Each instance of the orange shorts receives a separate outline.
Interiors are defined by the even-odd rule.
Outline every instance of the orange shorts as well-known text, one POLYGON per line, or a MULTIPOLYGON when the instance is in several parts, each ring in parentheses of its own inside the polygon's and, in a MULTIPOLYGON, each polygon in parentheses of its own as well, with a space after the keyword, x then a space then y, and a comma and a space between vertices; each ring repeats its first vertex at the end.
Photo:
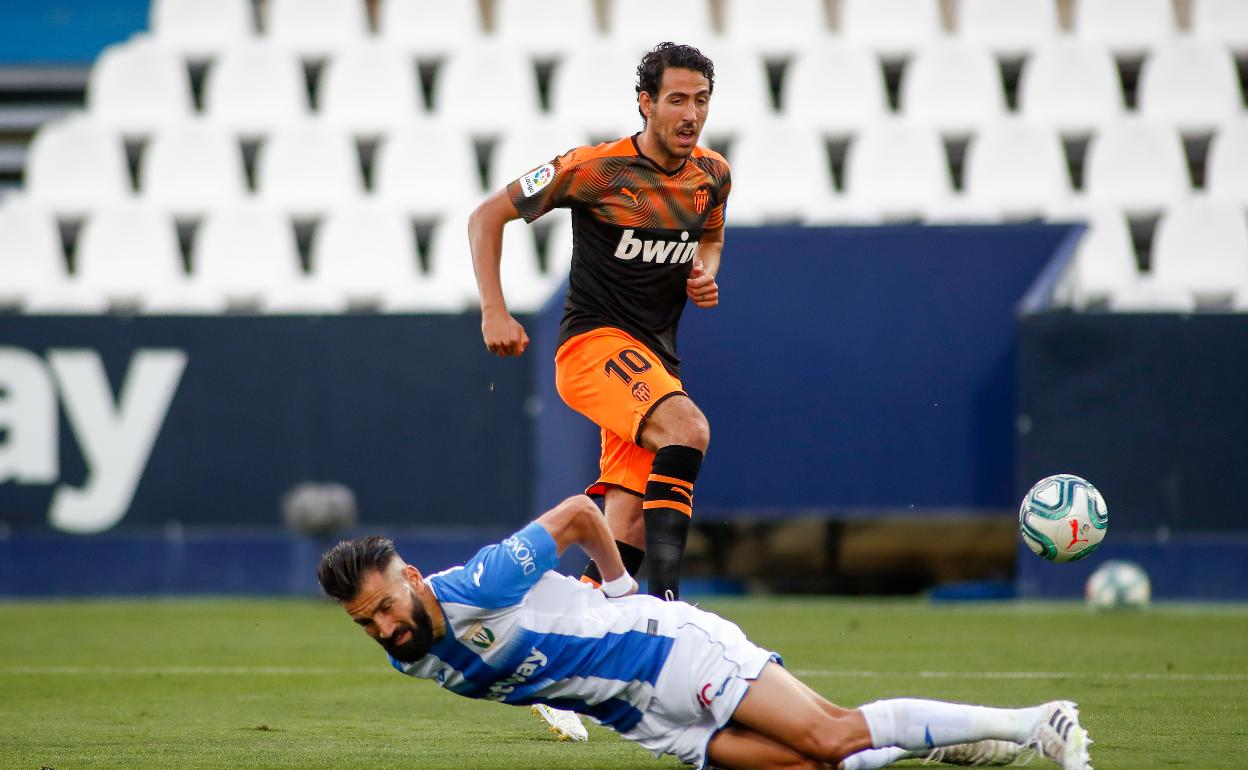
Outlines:
POLYGON ((597 482, 587 489, 587 494, 602 494, 607 486, 616 486, 643 496, 655 454, 636 444, 645 420, 655 407, 670 396, 684 394, 681 382, 664 367, 659 358, 645 345, 621 329, 605 327, 580 334, 565 341, 556 352, 556 387, 565 404, 587 417, 601 428, 600 476, 597 482))

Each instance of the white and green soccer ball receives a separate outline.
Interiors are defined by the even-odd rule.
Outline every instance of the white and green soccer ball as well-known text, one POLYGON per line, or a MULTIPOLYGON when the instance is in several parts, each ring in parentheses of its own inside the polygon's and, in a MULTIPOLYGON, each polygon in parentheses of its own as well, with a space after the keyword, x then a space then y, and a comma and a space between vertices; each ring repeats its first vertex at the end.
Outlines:
POLYGON ((1104 499, 1094 486, 1084 479, 1070 474, 1059 474, 1040 480, 1028 492, 1020 505, 1019 522, 1022 539, 1033 552, 1045 559, 1056 562, 1068 562, 1084 558, 1096 549, 1105 537, 1108 520, 1108 512, 1104 499))
POLYGON ((1141 608, 1147 606, 1151 598, 1151 585, 1147 573, 1137 564, 1127 561, 1110 560, 1098 567, 1089 578, 1085 586, 1085 598, 1089 607, 1099 610, 1122 608, 1141 608))

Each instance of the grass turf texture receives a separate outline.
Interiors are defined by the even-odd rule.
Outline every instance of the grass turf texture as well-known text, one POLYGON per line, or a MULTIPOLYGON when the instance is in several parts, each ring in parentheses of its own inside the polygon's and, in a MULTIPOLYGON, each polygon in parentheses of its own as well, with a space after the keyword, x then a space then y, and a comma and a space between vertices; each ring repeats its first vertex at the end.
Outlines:
MULTIPOLYGON (((0 603, 0 768, 172 768, 277 767, 556 770, 679 768, 591 724, 589 744, 557 744, 528 710, 463 699, 390 670, 380 649, 329 602, 266 600, 27 602, 0 603)), ((882 697, 916 696, 1004 705, 1027 705, 1060 697, 1077 699, 1096 743, 1092 754, 1096 768, 1243 767, 1248 710, 1248 607, 1162 605, 1145 612, 1095 615, 1074 604, 929 605, 918 601, 757 599, 708 602, 702 605, 738 621, 756 642, 783 653, 788 667, 836 703, 855 704, 882 697)), ((1055 767, 1037 759, 1031 767, 1055 767)))

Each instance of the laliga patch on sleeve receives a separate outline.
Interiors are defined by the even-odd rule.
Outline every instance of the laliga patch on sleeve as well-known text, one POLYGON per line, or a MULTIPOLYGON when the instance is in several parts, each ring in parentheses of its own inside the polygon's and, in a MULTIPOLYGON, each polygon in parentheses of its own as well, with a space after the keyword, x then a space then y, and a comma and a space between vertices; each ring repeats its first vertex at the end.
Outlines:
POLYGON ((551 164, 546 164, 521 177, 520 183, 526 198, 531 197, 549 184, 555 175, 555 167, 551 164))

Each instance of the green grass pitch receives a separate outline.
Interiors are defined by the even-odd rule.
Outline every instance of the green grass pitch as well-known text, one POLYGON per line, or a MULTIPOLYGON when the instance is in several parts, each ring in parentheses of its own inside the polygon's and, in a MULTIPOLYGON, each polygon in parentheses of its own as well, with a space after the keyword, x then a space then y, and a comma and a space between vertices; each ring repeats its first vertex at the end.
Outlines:
MULTIPOLYGON (((591 726, 589 744, 558 744, 526 710, 463 699, 392 671, 379 648, 329 602, 302 600, 0 602, 0 768, 358 768, 587 770, 594 768, 679 768, 671 758, 659 761, 606 730, 591 726)), ((918 601, 749 598, 708 602, 702 605, 738 621, 755 641, 783 653, 788 667, 837 704, 856 704, 882 697, 911 695, 1004 705, 1026 705, 1060 697, 1077 699, 1094 740, 1095 768, 1248 767, 1248 607, 1229 605, 1161 605, 1144 612, 1095 615, 1074 604, 933 605, 918 601)), ((1038 759, 1030 767, 1055 767, 1038 759)))

